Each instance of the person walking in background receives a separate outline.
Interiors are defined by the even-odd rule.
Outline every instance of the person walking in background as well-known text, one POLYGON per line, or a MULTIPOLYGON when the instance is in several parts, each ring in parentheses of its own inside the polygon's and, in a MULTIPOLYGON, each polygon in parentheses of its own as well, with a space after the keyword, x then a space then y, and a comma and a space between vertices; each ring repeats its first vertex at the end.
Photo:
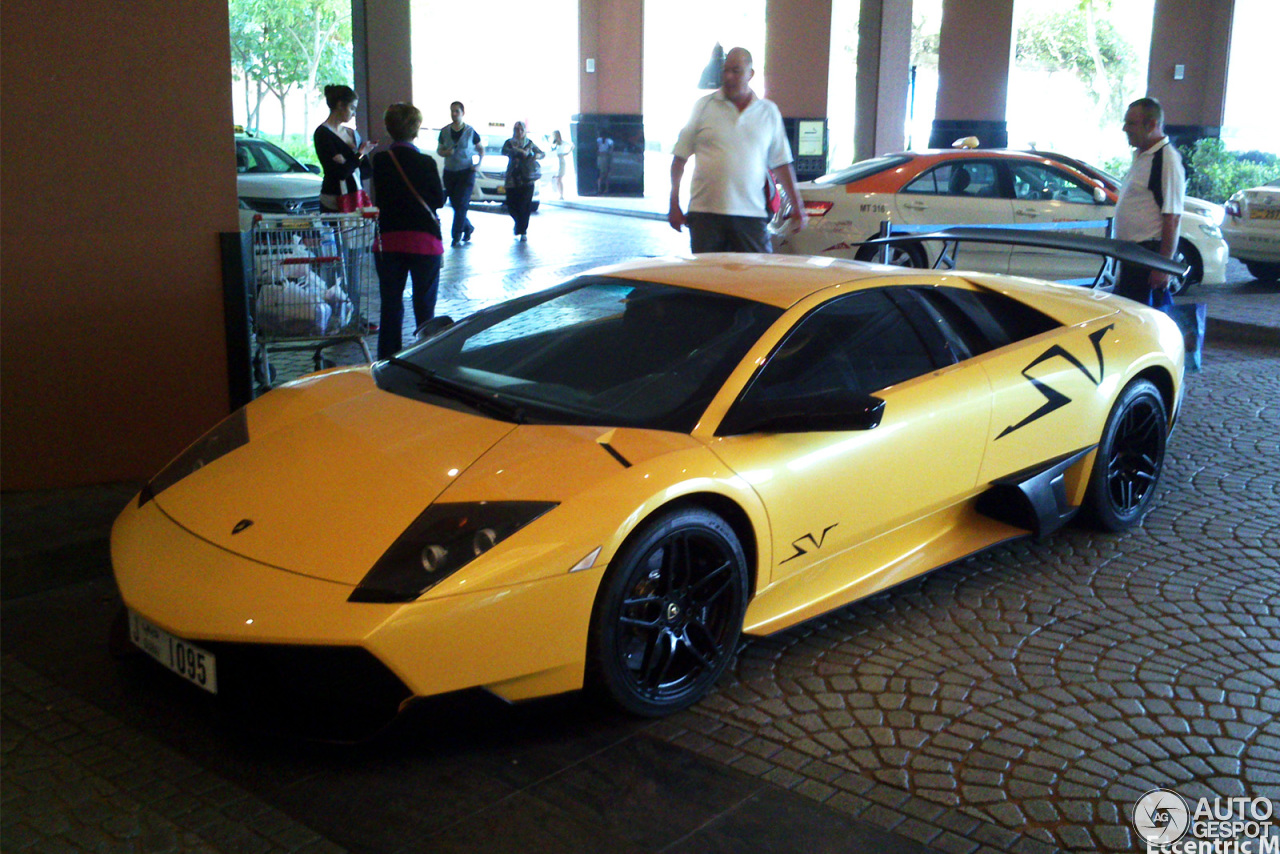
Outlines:
POLYGON ((552 184, 560 201, 565 198, 563 180, 567 170, 567 161, 574 148, 572 143, 563 139, 559 129, 553 131, 550 153, 556 156, 558 161, 557 171, 552 180, 552 184))
POLYGON ((457 247, 462 242, 469 242, 474 229, 468 218, 468 212, 480 159, 484 153, 484 144, 478 132, 471 126, 462 121, 466 111, 461 101, 453 101, 450 106, 451 123, 439 131, 437 153, 444 159, 443 172, 443 186, 453 210, 451 233, 451 245, 457 247))
POLYGON ((603 128, 598 132, 597 141, 597 153, 596 162, 598 175, 597 182, 597 195, 607 195, 609 192, 614 144, 613 140, 603 128))
MULTIPOLYGON (((1115 235, 1117 239, 1135 242, 1167 258, 1176 258, 1185 191, 1185 173, 1180 155, 1163 132, 1163 108, 1156 99, 1144 98, 1131 102, 1125 114, 1123 128, 1130 146, 1135 149, 1131 166, 1121 186, 1114 216, 1115 235)), ((1113 292, 1149 305, 1153 291, 1163 291, 1168 288, 1169 277, 1167 273, 1123 266, 1113 292)))
POLYGON ((697 101, 689 123, 681 130, 674 149, 668 222, 677 231, 689 225, 692 252, 772 252, 768 231, 767 184, 772 169, 791 204, 790 218, 802 227, 808 217, 797 193, 792 153, 785 134, 781 114, 773 102, 757 97, 748 85, 754 74, 750 52, 737 46, 724 57, 721 88, 697 101), (697 155, 687 216, 680 206, 680 190, 687 159, 697 155))
POLYGON ((538 161, 544 157, 544 152, 527 136, 524 123, 517 120, 513 128, 513 136, 504 143, 502 153, 509 158, 504 182, 507 208, 514 222, 514 232, 522 242, 527 239, 527 231, 535 185, 540 176, 538 161))
MULTIPOLYGON (((322 213, 350 213, 371 204, 363 185, 370 175, 369 153, 378 145, 375 140, 362 141, 358 132, 350 124, 354 119, 359 100, 353 89, 345 85, 327 85, 324 90, 329 116, 313 133, 313 143, 321 166, 323 178, 319 198, 322 213)), ((353 308, 354 315, 358 323, 373 332, 379 329, 378 323, 369 323, 361 310, 364 284, 361 280, 360 247, 342 246, 345 261, 346 281, 342 283, 353 308)), ((335 278, 327 283, 331 287, 337 283, 335 278)))
POLYGON ((388 108, 384 117, 386 128, 393 141, 388 148, 375 154, 372 163, 374 197, 379 207, 380 233, 374 249, 381 299, 381 312, 377 351, 378 359, 385 359, 402 349, 403 297, 407 277, 412 276, 412 303, 416 328, 420 327, 434 316, 443 249, 442 232, 436 210, 444 205, 445 195, 434 159, 423 153, 413 143, 422 125, 422 113, 410 103, 395 103, 388 108))

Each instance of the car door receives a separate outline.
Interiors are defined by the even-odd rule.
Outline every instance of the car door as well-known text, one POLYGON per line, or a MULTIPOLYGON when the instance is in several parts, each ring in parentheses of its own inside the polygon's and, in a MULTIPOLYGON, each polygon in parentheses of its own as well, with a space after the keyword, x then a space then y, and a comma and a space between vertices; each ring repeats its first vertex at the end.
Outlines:
MULTIPOLYGON (((1014 298, 992 291, 940 287, 915 291, 929 306, 940 329, 961 348, 962 364, 979 367, 987 373, 991 390, 990 432, 981 440, 985 450, 977 483, 988 484, 1058 457, 1085 449, 1097 441, 1109 390, 1115 384, 1114 322, 1110 315, 1069 328, 1014 298)), ((1074 493, 1070 501, 1077 504, 1081 495, 1074 493)))
MULTIPOLYGON (((923 173, 901 189, 895 196, 895 204, 900 222, 912 225, 1007 225, 1013 221, 1012 202, 1005 190, 998 164, 994 161, 964 158, 947 161, 923 173)), ((1007 273, 1010 253, 1009 246, 1000 244, 964 243, 957 248, 954 257, 957 268, 997 273, 1007 273)), ((931 260, 935 257, 938 245, 928 246, 931 260)))
MULTIPOLYGON (((1009 171, 1014 191, 1013 211, 1015 224, 1048 224, 1105 220, 1113 214, 1114 208, 1109 202, 1095 200, 1095 186, 1056 167, 1032 161, 1011 160, 1004 164, 1009 171)), ((1009 273, 1055 280, 1094 279, 1103 261, 1099 256, 1083 253, 1070 253, 1044 248, 1018 246, 1012 248, 1009 273)), ((1106 228, 1070 229, 1071 232, 1106 237, 1106 228)))
MULTIPOLYGON (((761 558, 772 584, 836 561, 859 545, 949 507, 973 490, 989 418, 989 388, 983 371, 945 362, 925 336, 938 333, 911 319, 889 288, 858 292, 830 300, 812 311, 781 341, 724 418, 712 449, 753 486, 769 513, 774 552, 761 558), (831 430, 802 423, 807 412, 819 421, 833 413, 833 402, 871 395, 884 402, 880 424, 831 430), (791 423, 781 427, 736 429, 764 411, 797 413, 791 423)), ((892 553, 864 566, 849 558, 839 568, 840 578, 821 583, 846 585, 893 559, 892 553)))

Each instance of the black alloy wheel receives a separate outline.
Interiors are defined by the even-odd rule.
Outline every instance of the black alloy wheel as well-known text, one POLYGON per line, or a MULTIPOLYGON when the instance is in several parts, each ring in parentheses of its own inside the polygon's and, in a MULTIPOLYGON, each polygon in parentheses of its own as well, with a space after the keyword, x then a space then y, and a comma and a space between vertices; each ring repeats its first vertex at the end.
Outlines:
POLYGON ((1204 273, 1202 260, 1199 253, 1191 243, 1185 239, 1180 239, 1178 249, 1174 261, 1189 266, 1189 271, 1186 277, 1181 279, 1171 278, 1170 283, 1170 293, 1175 296, 1180 293, 1184 293, 1202 282, 1204 273))
POLYGON ((603 578, 592 617, 589 664, 593 682, 613 702, 632 714, 655 717, 685 709, 708 693, 734 656, 740 636, 748 589, 746 560, 740 544, 730 525, 717 515, 696 507, 666 512, 645 527, 618 554, 603 578))
POLYGON ((1140 523, 1153 501, 1164 458, 1168 431, 1168 420, 1164 402, 1155 386, 1147 380, 1137 379, 1126 386, 1113 407, 1103 431, 1089 484, 1087 501, 1089 514, 1096 523, 1106 530, 1121 531, 1140 523))

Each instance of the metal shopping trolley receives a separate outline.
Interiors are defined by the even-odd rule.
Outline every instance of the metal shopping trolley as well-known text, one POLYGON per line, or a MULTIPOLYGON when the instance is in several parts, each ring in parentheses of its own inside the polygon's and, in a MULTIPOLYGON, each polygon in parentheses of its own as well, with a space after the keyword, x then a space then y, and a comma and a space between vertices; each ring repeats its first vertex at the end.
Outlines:
POLYGON ((327 348, 347 342, 358 344, 366 361, 373 361, 365 337, 371 332, 368 317, 377 313, 369 300, 376 280, 371 251, 377 236, 377 210, 345 214, 289 215, 260 215, 255 218, 252 234, 252 275, 250 299, 254 338, 254 366, 256 379, 263 388, 270 389, 274 379, 269 352, 311 350, 316 371, 328 362, 321 353, 327 348))

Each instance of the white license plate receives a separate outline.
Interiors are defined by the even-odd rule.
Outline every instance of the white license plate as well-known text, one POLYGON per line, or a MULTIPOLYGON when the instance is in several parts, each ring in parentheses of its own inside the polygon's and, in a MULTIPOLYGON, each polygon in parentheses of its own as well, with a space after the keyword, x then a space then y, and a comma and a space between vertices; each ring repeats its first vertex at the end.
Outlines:
POLYGON ((175 673, 211 693, 217 694, 216 659, 214 654, 188 641, 174 636, 154 625, 130 609, 129 614, 130 638, 133 643, 154 659, 175 673))

